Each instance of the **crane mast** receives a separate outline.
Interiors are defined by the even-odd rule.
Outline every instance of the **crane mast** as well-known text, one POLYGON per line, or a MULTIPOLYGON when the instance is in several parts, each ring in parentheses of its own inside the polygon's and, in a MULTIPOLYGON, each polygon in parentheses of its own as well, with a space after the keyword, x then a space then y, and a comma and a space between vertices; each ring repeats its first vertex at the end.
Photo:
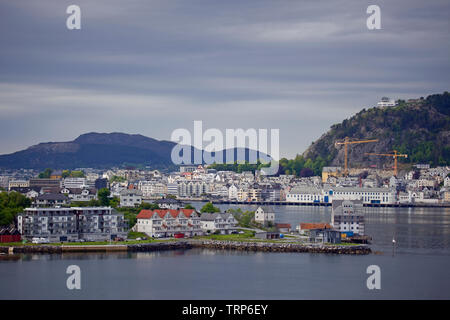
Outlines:
POLYGON ((393 153, 391 154, 385 153, 387 154, 380 153, 382 154, 374 153, 365 153, 365 155, 385 156, 389 157, 393 157, 394 161, 394 175, 397 176, 398 170, 398 157, 402 157, 406 158, 409 156, 406 154, 402 154, 397 151, 398 150, 393 150, 393 153))
POLYGON ((350 141, 349 137, 345 137, 344 141, 340 142, 335 142, 335 146, 342 145, 344 145, 344 152, 345 164, 344 175, 347 176, 348 174, 348 145, 357 144, 368 143, 373 142, 377 142, 380 140, 376 139, 364 140, 360 140, 350 141))

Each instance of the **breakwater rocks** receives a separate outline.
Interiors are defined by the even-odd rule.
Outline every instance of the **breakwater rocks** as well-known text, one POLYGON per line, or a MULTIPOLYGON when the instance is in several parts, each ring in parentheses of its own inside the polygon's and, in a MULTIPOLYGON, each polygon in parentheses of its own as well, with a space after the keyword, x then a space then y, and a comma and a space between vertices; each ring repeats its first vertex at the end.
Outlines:
POLYGON ((141 252, 160 251, 169 250, 186 249, 190 249, 193 247, 189 242, 183 241, 171 241, 169 242, 149 243, 128 245, 128 251, 133 252, 141 252))
POLYGON ((286 252, 309 253, 347 254, 360 255, 371 254, 371 249, 365 245, 348 245, 344 246, 340 245, 311 244, 285 243, 252 242, 222 241, 190 241, 193 247, 213 249, 227 250, 250 251, 273 252, 286 252))
MULTIPOLYGON (((55 254, 55 253, 59 254, 63 252, 61 246, 43 245, 38 245, 34 246, 28 245, 30 246, 18 246, 12 247, 13 249, 13 253, 34 253, 51 254, 55 254)), ((8 253, 8 248, 11 248, 9 247, 0 247, 0 252, 8 253)))
MULTIPOLYGON (((67 252, 111 252, 118 251, 141 252, 161 251, 170 250, 183 250, 195 248, 201 248, 219 250, 229 250, 257 252, 285 252, 308 253, 342 254, 361 255, 369 254, 373 251, 366 245, 336 245, 314 244, 286 243, 278 243, 249 241, 245 242, 231 241, 203 240, 186 240, 184 241, 176 241, 121 245, 101 245, 97 246, 91 245, 78 245, 54 246, 50 245, 22 246, 13 247, 13 253, 26 253, 59 254, 67 252)), ((0 247, 0 253, 8 253, 8 247, 0 247)))

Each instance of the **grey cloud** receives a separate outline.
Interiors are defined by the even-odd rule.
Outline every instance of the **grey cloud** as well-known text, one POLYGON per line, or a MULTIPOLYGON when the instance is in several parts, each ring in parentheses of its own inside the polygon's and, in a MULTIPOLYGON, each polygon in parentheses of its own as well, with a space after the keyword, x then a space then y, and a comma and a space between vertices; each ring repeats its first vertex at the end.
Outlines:
POLYGON ((237 1, 195 0, 125 1, 75 1, 82 9, 82 31, 65 30, 65 8, 74 1, 0 1, 0 69, 0 133, 4 138, 0 144, 1 153, 7 153, 44 140, 69 140, 86 131, 120 131, 143 134, 161 139, 168 139, 172 130, 181 127, 192 128, 192 120, 203 120, 207 127, 230 128, 280 128, 281 150, 286 157, 301 152, 333 123, 338 122, 363 108, 372 106, 383 94, 398 98, 415 97, 448 90, 450 81, 449 69, 450 31, 448 16, 450 4, 446 1, 364 1, 352 0, 330 1, 271 1, 267 0, 237 1), (379 4, 382 11, 382 30, 370 31, 365 27, 366 9, 369 4, 379 4), (22 130, 11 130, 15 122, 22 130))

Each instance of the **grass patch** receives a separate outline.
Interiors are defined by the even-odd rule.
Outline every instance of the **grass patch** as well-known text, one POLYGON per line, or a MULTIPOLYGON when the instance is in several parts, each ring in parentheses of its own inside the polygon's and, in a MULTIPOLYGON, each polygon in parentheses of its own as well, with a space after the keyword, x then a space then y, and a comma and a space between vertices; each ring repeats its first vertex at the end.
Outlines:
POLYGON ((195 239, 218 240, 221 241, 242 241, 251 239, 255 239, 254 237, 255 233, 253 231, 247 230, 240 230, 244 232, 245 233, 240 234, 227 234, 229 235, 214 234, 203 236, 199 236, 193 238, 195 239))
POLYGON ((145 238, 149 238, 149 236, 144 233, 140 232, 138 232, 130 231, 128 234, 128 239, 145 238))

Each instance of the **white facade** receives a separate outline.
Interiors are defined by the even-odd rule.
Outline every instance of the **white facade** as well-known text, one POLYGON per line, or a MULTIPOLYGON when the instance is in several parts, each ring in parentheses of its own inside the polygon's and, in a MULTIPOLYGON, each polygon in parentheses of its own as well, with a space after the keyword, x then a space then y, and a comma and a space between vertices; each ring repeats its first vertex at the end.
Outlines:
POLYGON ((325 200, 325 198, 322 190, 317 188, 311 187, 294 187, 296 188, 292 188, 286 196, 286 202, 310 203, 321 202, 328 202, 323 200, 325 200))
POLYGON ((332 200, 362 200, 366 204, 374 203, 385 204, 391 204, 396 203, 396 195, 395 190, 387 188, 364 188, 342 187, 337 187, 339 188, 334 188, 329 191, 329 196, 332 197, 332 200))
POLYGON ((27 180, 9 180, 8 185, 9 189, 14 188, 22 188, 29 187, 29 181, 27 180))
POLYGON ((167 185, 161 182, 155 181, 140 181, 138 185, 138 189, 142 192, 142 196, 145 198, 148 198, 157 196, 161 196, 167 194, 167 185))
POLYGON ((344 200, 337 200, 333 201, 332 214, 332 224, 334 229, 341 232, 352 232, 359 235, 364 235, 365 229, 365 224, 364 217, 362 213, 363 205, 362 201, 358 200, 354 201, 344 200))
POLYGON ((200 218, 194 209, 181 209, 177 210, 159 209, 157 210, 141 210, 137 217, 136 231, 145 233, 151 237, 171 237, 180 232, 186 236, 196 236, 204 234, 201 229, 200 218))
POLYGON ((228 213, 203 213, 200 218, 201 228, 205 233, 213 233, 218 232, 221 234, 229 234, 237 229, 237 221, 232 214, 228 213))
POLYGON ((228 198, 231 200, 236 200, 238 197, 238 189, 234 184, 230 186, 228 190, 228 198))
POLYGON ((274 224, 275 220, 275 213, 271 212, 266 212, 262 207, 258 207, 256 211, 255 212, 255 222, 258 223, 265 225, 268 223, 270 223, 274 224))
POLYGON ((35 237, 39 237, 44 238, 50 242, 73 241, 83 239, 87 241, 104 241, 118 237, 126 239, 128 226, 122 214, 109 207, 73 207, 71 208, 28 208, 22 213, 17 216, 18 225, 18 229, 22 236, 28 239, 35 237))
POLYGON ((380 107, 387 107, 396 106, 397 104, 398 103, 394 100, 387 97, 383 97, 380 102, 377 103, 377 106, 380 107))
POLYGON ((120 206, 123 207, 134 207, 139 206, 142 202, 142 192, 138 190, 129 189, 125 189, 120 192, 120 206))
POLYGON ((85 178, 77 178, 69 177, 62 180, 62 187, 65 188, 75 188, 82 189, 88 187, 87 179, 85 178))

